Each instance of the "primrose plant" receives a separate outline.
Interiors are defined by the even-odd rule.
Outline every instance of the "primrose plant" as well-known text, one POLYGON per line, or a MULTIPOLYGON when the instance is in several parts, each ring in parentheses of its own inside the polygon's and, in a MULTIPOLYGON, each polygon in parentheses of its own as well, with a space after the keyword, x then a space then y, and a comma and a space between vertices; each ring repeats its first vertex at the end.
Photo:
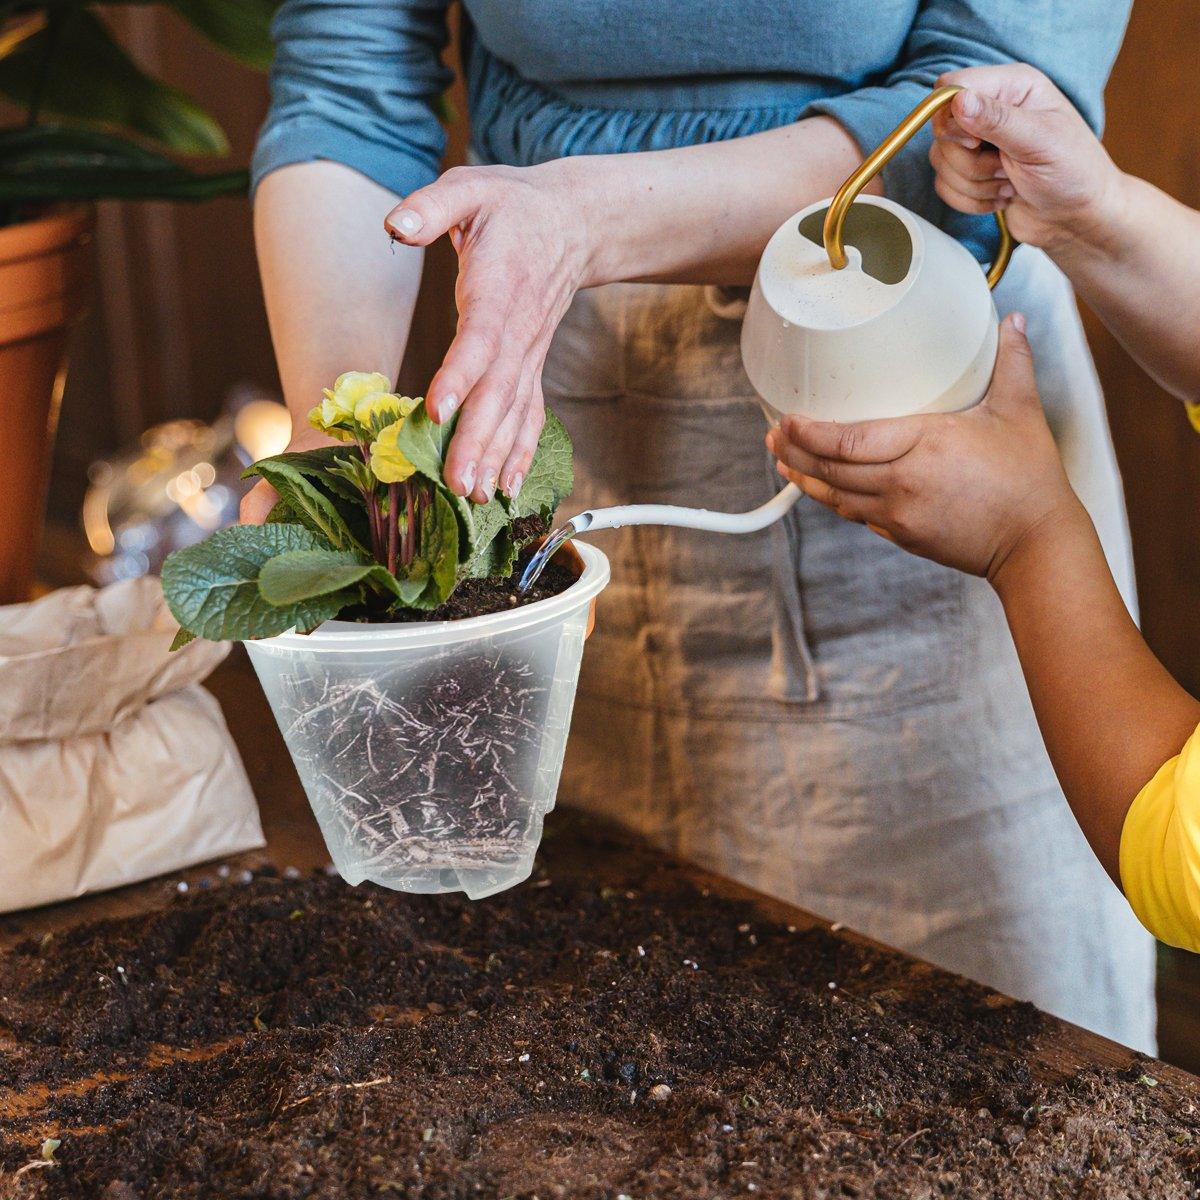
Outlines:
POLYGON ((309 415, 310 424, 336 440, 337 444, 303 452, 284 453, 255 463, 245 474, 269 481, 280 497, 264 525, 228 527, 168 557, 162 571, 164 594, 181 627, 175 647, 199 637, 211 640, 253 640, 295 630, 305 632, 336 616, 384 622, 408 610, 436 610, 464 578, 506 578, 512 574, 523 537, 536 536, 572 486, 572 449, 565 427, 550 413, 518 497, 497 496, 481 505, 453 494, 443 478, 444 455, 456 422, 434 423, 421 399, 396 395, 383 374, 350 371, 340 376, 309 415))

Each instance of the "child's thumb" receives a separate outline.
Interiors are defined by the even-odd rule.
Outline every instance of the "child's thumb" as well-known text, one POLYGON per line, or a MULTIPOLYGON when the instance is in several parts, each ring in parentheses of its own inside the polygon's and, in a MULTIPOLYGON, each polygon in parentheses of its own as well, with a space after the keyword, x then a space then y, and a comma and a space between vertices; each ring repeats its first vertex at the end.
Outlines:
POLYGON ((1040 154, 1046 139, 1042 124, 1033 113, 1016 106, 1010 105, 978 91, 965 89, 952 99, 952 112, 957 122, 965 132, 997 147, 1002 152, 1019 160, 1040 154))
POLYGON ((1019 313, 1012 313, 1000 324, 997 356, 992 379, 984 401, 996 411, 1011 411, 1031 403, 1040 406, 1031 348, 1025 334, 1025 317, 1019 313))

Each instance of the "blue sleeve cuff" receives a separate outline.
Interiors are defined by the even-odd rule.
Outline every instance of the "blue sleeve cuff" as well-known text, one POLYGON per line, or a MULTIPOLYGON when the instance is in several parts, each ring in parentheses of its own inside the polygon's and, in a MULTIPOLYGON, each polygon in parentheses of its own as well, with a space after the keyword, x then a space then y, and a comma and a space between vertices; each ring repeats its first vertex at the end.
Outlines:
MULTIPOLYGON (((891 199, 916 212, 964 243, 981 262, 988 262, 996 251, 998 238, 994 221, 989 217, 970 216, 953 211, 938 198, 933 187, 933 170, 928 157, 932 142, 931 128, 927 123, 882 171, 885 193, 891 199)), ((864 155, 869 154, 929 92, 931 85, 917 80, 898 80, 885 86, 870 86, 843 95, 814 101, 801 116, 826 115, 838 121, 856 140, 864 155)))
POLYGON ((432 157, 427 149, 399 148, 392 141, 385 143, 322 116, 305 113, 270 119, 260 134, 251 163, 251 196, 266 175, 283 166, 311 161, 334 161, 355 170, 401 198, 437 178, 439 157, 432 157))

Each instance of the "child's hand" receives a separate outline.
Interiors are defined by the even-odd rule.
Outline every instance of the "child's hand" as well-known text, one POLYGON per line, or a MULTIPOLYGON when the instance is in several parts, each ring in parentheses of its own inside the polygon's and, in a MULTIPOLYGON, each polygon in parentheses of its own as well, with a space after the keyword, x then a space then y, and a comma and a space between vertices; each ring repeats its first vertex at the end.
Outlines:
POLYGON ((1054 253, 1071 242, 1096 240, 1102 244, 1119 203, 1123 176, 1073 105, 1042 72, 1023 64, 962 69, 941 76, 938 85, 955 84, 965 87, 934 119, 935 141, 929 157, 938 175, 934 183, 939 196, 952 207, 965 213, 985 213, 1004 208, 1014 238, 1054 253))
POLYGON ((1080 510, 1041 409, 1023 317, 1013 314, 1002 323, 997 364, 988 393, 979 405, 964 412, 842 424, 790 416, 768 434, 767 444, 780 460, 777 469, 810 497, 918 555, 993 580, 1018 545, 1034 530, 1080 510))

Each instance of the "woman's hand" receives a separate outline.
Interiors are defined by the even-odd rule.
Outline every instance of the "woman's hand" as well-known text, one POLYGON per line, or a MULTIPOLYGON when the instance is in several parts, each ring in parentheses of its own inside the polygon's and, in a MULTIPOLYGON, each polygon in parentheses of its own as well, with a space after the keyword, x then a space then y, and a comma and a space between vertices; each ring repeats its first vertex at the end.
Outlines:
POLYGON ((589 284, 588 222, 584 210, 580 167, 569 158, 530 168, 462 167, 449 170, 434 183, 411 194, 387 215, 385 226, 393 236, 410 246, 425 246, 448 232, 460 259, 456 295, 459 318, 456 336, 427 393, 427 409, 437 422, 446 422, 461 405, 462 414, 446 459, 446 478, 452 489, 481 503, 490 500, 498 487, 515 497, 532 459, 544 419, 541 372, 550 341, 576 290, 589 284))
POLYGON ((937 173, 934 187, 945 202, 959 211, 978 214, 1004 209, 1015 238, 1053 253, 1078 240, 1102 242, 1111 235, 1122 200, 1123 176, 1073 105, 1042 72, 1023 64, 963 69, 941 76, 938 85, 956 84, 966 89, 934 118, 935 141, 929 157, 937 173))
POLYGON ((1073 520, 1082 509, 1069 484, 1041 408, 1023 318, 1015 313, 1002 323, 997 364, 988 393, 980 404, 965 412, 843 424, 789 417, 768 434, 767 445, 779 459, 779 471, 808 495, 849 520, 864 523, 885 538, 918 555, 995 581, 1018 546, 1066 516, 1073 520))

